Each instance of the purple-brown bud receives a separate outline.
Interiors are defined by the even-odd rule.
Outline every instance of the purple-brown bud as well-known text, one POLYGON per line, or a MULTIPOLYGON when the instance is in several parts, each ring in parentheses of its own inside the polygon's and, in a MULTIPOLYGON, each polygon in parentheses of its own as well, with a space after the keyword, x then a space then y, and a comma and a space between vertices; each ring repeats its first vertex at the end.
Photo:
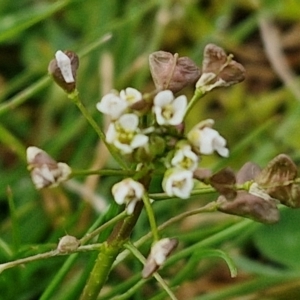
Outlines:
POLYGON ((71 172, 71 168, 66 164, 61 162, 57 162, 53 159, 44 151, 36 147, 27 147, 27 155, 28 169, 31 173, 31 177, 34 184, 37 189, 41 189, 47 187, 54 187, 58 185, 62 182, 67 180, 71 172))
POLYGON ((174 94, 190 84, 194 84, 200 76, 201 72, 197 65, 188 57, 180 57, 176 54, 174 55, 168 52, 162 51, 158 51, 153 53, 149 56, 149 62, 150 70, 156 89, 161 90, 171 90, 174 94))
POLYGON ((48 68, 48 72, 53 78, 57 84, 67 92, 69 93, 75 90, 76 86, 76 73, 79 66, 79 59, 76 53, 69 51, 63 51, 58 50, 55 55, 56 58, 50 61, 48 68))
POLYGON ((236 191, 235 186, 236 180, 234 172, 229 168, 225 168, 216 173, 210 177, 210 183, 220 194, 225 196, 226 199, 231 199, 235 198, 237 194, 236 191))
POLYGON ((171 253, 177 246, 178 242, 177 239, 164 238, 155 243, 151 248, 151 250, 143 269, 142 273, 142 277, 144 278, 148 278, 149 277, 165 262, 167 258, 171 253))

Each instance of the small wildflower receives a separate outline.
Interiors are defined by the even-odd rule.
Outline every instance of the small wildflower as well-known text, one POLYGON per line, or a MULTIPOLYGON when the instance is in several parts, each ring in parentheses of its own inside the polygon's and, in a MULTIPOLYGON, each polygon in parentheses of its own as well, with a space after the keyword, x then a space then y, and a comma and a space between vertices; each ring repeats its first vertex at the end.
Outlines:
POLYGON ((182 95, 176 98, 175 99, 173 93, 169 90, 159 92, 154 99, 154 105, 153 110, 155 114, 157 123, 160 125, 171 125, 175 126, 181 124, 183 120, 184 115, 187 104, 187 100, 186 96, 182 95))
POLYGON ((196 150, 198 152, 205 155, 209 155, 216 151, 220 156, 225 157, 229 157, 229 151, 226 147, 226 140, 215 130, 211 128, 215 121, 208 119, 198 124, 189 132, 187 136, 189 141, 193 146, 196 150))
POLYGON ((129 87, 124 90, 121 90, 120 93, 120 97, 126 101, 128 105, 129 106, 133 105, 133 104, 142 100, 142 94, 136 89, 129 87))
POLYGON ((78 249, 78 248, 80 244, 79 240, 75 237, 73 236, 68 235, 64 236, 60 239, 58 244, 57 249, 60 253, 67 253, 72 252, 78 249))
POLYGON ((119 97, 116 93, 109 93, 102 97, 101 101, 96 104, 96 108, 101 112, 111 117, 112 120, 117 120, 125 111, 128 107, 127 101, 123 98, 119 97))
POLYGON ((117 148, 124 154, 128 154, 132 153, 134 149, 145 146, 149 142, 149 137, 141 133, 141 131, 138 127, 139 120, 137 115, 133 114, 124 114, 116 121, 110 124, 106 136, 106 140, 109 144, 113 144, 117 148))
POLYGON ((153 274, 160 266, 162 266, 171 253, 177 246, 178 242, 176 239, 164 238, 155 243, 151 248, 151 250, 144 267, 142 273, 143 278, 147 278, 153 274))
POLYGON ((193 187, 193 173, 192 171, 179 168, 171 168, 166 171, 163 179, 162 186, 167 195, 171 197, 175 196, 180 198, 185 199, 189 197, 193 187))
POLYGON ((144 193, 145 191, 144 186, 140 183, 130 178, 127 178, 117 183, 112 187, 112 193, 117 204, 122 205, 122 204, 126 204, 127 205, 126 210, 129 215, 133 213, 135 207, 138 201, 141 201, 144 193))
POLYGON ((51 75, 58 85, 68 92, 74 91, 76 86, 76 73, 79 65, 79 61, 78 57, 75 53, 71 51, 67 51, 63 52, 60 50, 58 50, 55 55, 55 59, 54 59, 49 63, 48 70, 51 75))
POLYGON ((199 156, 194 152, 192 150, 191 145, 185 141, 183 142, 179 142, 176 149, 173 157, 171 160, 171 165, 174 167, 178 167, 184 169, 190 170, 191 171, 195 171, 197 168, 199 160, 199 156))
POLYGON ((53 187, 58 186, 60 182, 66 181, 71 173, 71 169, 66 163, 57 162, 50 157, 46 152, 36 147, 27 147, 27 156, 28 168, 31 173, 32 180, 35 185, 37 189, 48 187, 53 187))

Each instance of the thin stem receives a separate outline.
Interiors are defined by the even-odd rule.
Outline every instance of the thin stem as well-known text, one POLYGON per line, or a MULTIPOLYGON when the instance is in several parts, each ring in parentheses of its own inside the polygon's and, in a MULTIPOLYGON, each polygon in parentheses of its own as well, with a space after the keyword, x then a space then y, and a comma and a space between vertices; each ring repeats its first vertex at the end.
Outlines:
POLYGON ((44 76, 34 84, 24 90, 12 98, 8 101, 4 102, 0 107, 0 115, 4 114, 10 110, 12 110, 22 104, 28 99, 46 87, 51 81, 50 77, 46 76, 44 76))
MULTIPOLYGON (((27 88, 23 90, 15 96, 0 105, 0 116, 5 113, 9 111, 14 109, 22 104, 29 99, 34 95, 46 87, 52 82, 52 78, 47 75, 45 75, 40 79, 36 82, 27 88)), ((79 56, 82 57, 88 54, 100 46, 108 41, 112 36, 109 32, 98 40, 92 43, 80 51, 79 52, 79 56)))
POLYGON ((119 253, 123 248, 124 243, 128 240, 141 212, 143 207, 143 204, 140 200, 135 207, 134 212, 125 219, 118 222, 113 231, 101 249, 94 266, 91 272, 90 276, 81 296, 80 300, 95 300, 106 281, 109 275, 112 266, 116 258, 119 253))
POLYGON ((71 173, 70 178, 72 177, 87 176, 92 175, 111 176, 131 176, 135 174, 137 172, 135 171, 127 170, 109 169, 103 169, 101 170, 72 170, 72 175, 71 173))
MULTIPOLYGON (((188 211, 174 217, 169 220, 161 225, 157 228, 159 232, 163 230, 169 226, 182 220, 190 216, 206 212, 213 212, 217 210, 217 204, 216 202, 212 202, 210 203, 209 203, 205 206, 197 209, 188 211)), ((152 237, 152 232, 149 232, 149 233, 145 235, 137 241, 134 243, 135 247, 139 247, 152 237)), ((129 251, 125 251, 119 255, 117 261, 114 263, 114 267, 115 266, 125 259, 129 254, 129 251)))
POLYGON ((202 90, 198 89, 195 89, 195 92, 192 98, 188 104, 188 105, 185 112, 184 118, 186 118, 186 117, 194 106, 197 101, 205 95, 206 94, 200 91, 202 90))
POLYGON ((104 133, 102 130, 82 103, 80 99, 79 94, 77 90, 67 95, 74 102, 81 112, 85 118, 89 123, 95 131, 99 137, 104 143, 113 157, 123 169, 127 169, 127 167, 123 160, 120 156, 111 145, 106 142, 106 138, 104 133))
POLYGON ((80 240, 80 244, 84 244, 89 240, 96 236, 101 232, 110 226, 125 218, 127 216, 126 211, 124 211, 115 217, 111 219, 98 228, 92 232, 88 233, 82 238, 80 240))
POLYGON ((232 237, 237 235, 240 232, 246 229, 255 224, 252 220, 246 219, 245 219, 241 221, 205 239, 197 243, 196 243, 189 247, 184 249, 180 252, 175 254, 171 257, 169 259, 166 263, 165 266, 170 265, 175 262, 187 256, 192 254, 200 248, 208 247, 209 246, 214 245, 224 240, 228 240, 232 237))
POLYGON ((159 236, 156 222, 155 217, 152 206, 150 202, 150 199, 147 193, 146 192, 143 196, 143 200, 144 204, 148 217, 154 241, 158 241, 159 240, 159 236))
POLYGON ((72 251, 65 252, 61 252, 56 249, 43 253, 38 254, 24 258, 15 260, 10 262, 0 264, 0 273, 7 269, 15 267, 19 265, 21 265, 35 261, 51 258, 51 257, 69 255, 73 253, 79 252, 94 251, 99 250, 102 244, 93 244, 91 245, 79 246, 78 248, 72 251))
MULTIPOLYGON (((175 300, 177 300, 176 296, 175 296, 170 288, 163 279, 158 272, 155 272, 153 275, 155 278, 166 292, 170 297, 170 299, 175 300)), ((128 242, 124 244, 124 247, 130 251, 144 266, 146 262, 146 260, 145 258, 133 244, 129 242, 128 242)))

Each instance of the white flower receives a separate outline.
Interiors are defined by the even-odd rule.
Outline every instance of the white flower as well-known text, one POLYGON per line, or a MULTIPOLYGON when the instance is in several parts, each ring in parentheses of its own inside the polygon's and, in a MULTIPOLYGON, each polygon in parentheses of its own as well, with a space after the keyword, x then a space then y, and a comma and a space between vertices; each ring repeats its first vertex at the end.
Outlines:
POLYGON ((48 187, 53 187, 58 186, 60 182, 66 181, 71 173, 71 168, 66 164, 61 162, 57 162, 50 157, 46 152, 36 147, 27 147, 27 156, 28 168, 31 173, 31 178, 37 189, 48 187))
POLYGON ((124 154, 128 154, 132 153, 134 149, 144 146, 148 143, 149 137, 141 133, 140 129, 138 127, 139 120, 137 115, 133 114, 124 114, 115 122, 110 124, 106 136, 106 140, 109 144, 113 144, 117 148, 124 154))
POLYGON ((175 152, 173 157, 171 161, 172 166, 193 171, 198 167, 199 158, 197 154, 191 150, 191 145, 185 142, 179 144, 178 148, 175 152))
POLYGON ((122 205, 122 204, 126 204, 127 205, 126 210, 128 214, 132 214, 134 210, 135 206, 137 202, 142 200, 143 195, 145 191, 144 186, 140 183, 130 178, 127 178, 117 183, 112 187, 112 193, 117 204, 122 205))
POLYGON ((101 100, 101 101, 96 104, 96 108, 101 112, 110 116, 112 120, 115 120, 119 118, 125 111, 128 107, 128 104, 126 100, 114 93, 109 93, 104 96, 101 100))
POLYGON ((229 151, 226 147, 226 140, 215 130, 210 127, 214 124, 214 120, 208 119, 196 125, 187 135, 188 139, 195 148, 202 154, 208 155, 213 153, 215 151, 220 155, 224 157, 229 157, 229 151))
POLYGON ((186 108, 187 104, 187 100, 186 96, 182 95, 176 98, 175 99, 173 93, 169 90, 165 90, 160 92, 155 96, 154 101, 153 111, 156 117, 156 120, 159 125, 171 125, 175 126, 182 123, 186 108))
POLYGON ((129 106, 141 100, 142 100, 142 94, 136 89, 129 87, 124 90, 121 90, 120 95, 120 97, 126 101, 128 105, 129 106))
POLYGON ((57 65, 59 68, 64 79, 66 83, 70 83, 75 82, 72 71, 71 62, 70 58, 63 52, 60 50, 58 50, 55 55, 56 61, 57 61, 57 65))
POLYGON ((151 250, 143 269, 142 274, 143 278, 147 278, 155 272, 159 267, 163 265, 163 264, 171 253, 176 247, 178 243, 179 242, 175 239, 165 238, 156 242, 151 248, 151 250))
POLYGON ((162 184, 163 189, 166 193, 167 195, 171 197, 175 196, 180 198, 185 199, 189 197, 193 188, 193 173, 192 171, 179 168, 172 168, 167 170, 164 176, 162 184))

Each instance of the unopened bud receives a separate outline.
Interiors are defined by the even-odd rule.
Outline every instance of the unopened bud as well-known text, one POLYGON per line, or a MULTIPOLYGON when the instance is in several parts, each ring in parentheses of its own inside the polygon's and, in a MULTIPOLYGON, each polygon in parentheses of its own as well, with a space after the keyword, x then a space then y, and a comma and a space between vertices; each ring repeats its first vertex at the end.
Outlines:
POLYGON ((58 244, 57 249, 60 253, 66 253, 73 252, 78 249, 78 248, 80 244, 79 240, 73 236, 67 235, 61 238, 58 244))
POLYGON ((142 273, 142 277, 144 278, 148 278, 150 276, 165 262, 167 258, 171 253, 177 246, 178 242, 177 239, 164 238, 155 243, 151 248, 151 250, 143 269, 142 273))
POLYGON ((79 65, 79 61, 78 57, 75 52, 69 51, 62 52, 59 49, 54 56, 57 57, 50 62, 48 67, 48 71, 58 85, 64 89, 65 91, 69 93, 75 90, 76 86, 76 73, 79 65))
POLYGON ((236 176, 236 180, 237 184, 242 184, 248 181, 252 181, 254 178, 258 176, 261 171, 261 168, 257 165, 256 164, 251 162, 246 162, 242 167, 237 173, 236 176))
POLYGON ((234 172, 229 168, 224 168, 226 169, 223 169, 211 176, 210 180, 210 184, 221 194, 225 196, 226 199, 232 199, 236 197, 236 191, 235 186, 236 180, 234 172))
POLYGON ((68 178, 71 173, 71 168, 66 164, 61 162, 57 162, 52 158, 44 151, 36 147, 27 147, 27 155, 28 169, 31 173, 31 178, 37 189, 48 187, 54 187, 58 185, 62 182, 68 179, 68 178))
POLYGON ((170 90, 174 93, 178 92, 185 87, 191 84, 195 84, 201 73, 200 70, 194 62, 190 58, 186 57, 179 57, 179 59, 177 54, 174 55, 168 52, 162 51, 158 51, 151 54, 149 58, 150 71, 155 85, 158 90, 170 90))

